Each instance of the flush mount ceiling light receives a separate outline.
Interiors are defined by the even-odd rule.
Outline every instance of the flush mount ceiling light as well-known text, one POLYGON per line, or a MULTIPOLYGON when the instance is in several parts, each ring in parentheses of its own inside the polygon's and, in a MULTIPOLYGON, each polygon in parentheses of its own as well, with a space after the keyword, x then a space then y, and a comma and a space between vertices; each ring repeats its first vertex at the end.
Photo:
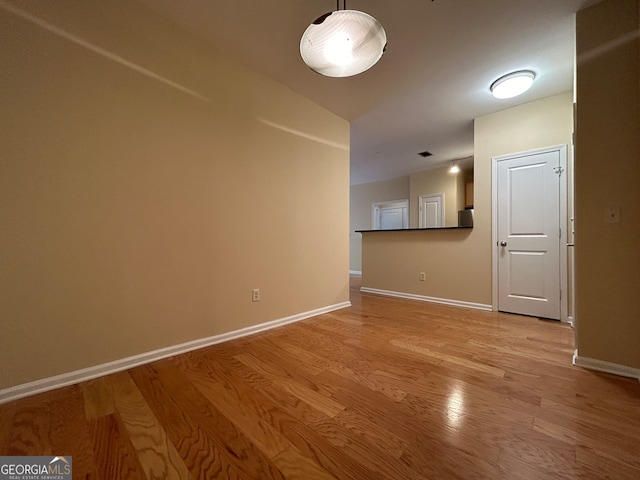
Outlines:
POLYGON ((532 71, 524 70, 507 74, 498 79, 491 85, 490 89, 494 97, 500 99, 512 98, 526 92, 532 85, 535 78, 535 73, 532 71))
POLYGON ((300 43, 300 52, 303 60, 311 69, 323 75, 331 77, 347 77, 359 74, 367 70, 379 61, 385 50, 387 41, 385 31, 381 24, 373 17, 363 12, 346 9, 346 0, 343 0, 343 10, 339 10, 339 0, 337 0, 337 10, 323 15, 314 21, 303 33, 300 43))

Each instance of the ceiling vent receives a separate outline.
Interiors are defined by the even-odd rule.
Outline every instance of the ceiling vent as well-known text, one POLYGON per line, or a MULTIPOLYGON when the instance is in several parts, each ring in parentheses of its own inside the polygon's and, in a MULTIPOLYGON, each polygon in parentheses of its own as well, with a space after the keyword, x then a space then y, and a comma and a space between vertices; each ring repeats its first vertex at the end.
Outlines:
POLYGON ((432 152, 431 154, 429 151, 422 151, 424 152, 420 152, 417 154, 423 157, 427 157, 432 156, 432 152))

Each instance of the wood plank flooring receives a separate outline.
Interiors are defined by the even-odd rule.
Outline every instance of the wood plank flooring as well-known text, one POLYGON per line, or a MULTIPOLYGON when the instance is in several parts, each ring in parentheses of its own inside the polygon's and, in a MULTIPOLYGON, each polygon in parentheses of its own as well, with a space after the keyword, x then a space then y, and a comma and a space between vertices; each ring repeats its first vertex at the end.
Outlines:
POLYGON ((573 331, 566 325, 537 319, 361 294, 357 277, 352 277, 352 307, 283 327, 0 406, 0 455, 72 455, 74 478, 83 479, 425 479, 640 479, 640 385, 637 381, 572 367, 573 331))

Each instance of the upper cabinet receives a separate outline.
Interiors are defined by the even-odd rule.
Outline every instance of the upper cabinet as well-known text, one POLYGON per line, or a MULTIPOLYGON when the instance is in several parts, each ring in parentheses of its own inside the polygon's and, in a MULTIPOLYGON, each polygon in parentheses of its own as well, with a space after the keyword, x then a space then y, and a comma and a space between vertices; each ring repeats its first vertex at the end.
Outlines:
POLYGON ((474 204, 474 185, 473 181, 467 181, 466 183, 465 181, 465 186, 464 207, 467 208, 473 208, 474 204))

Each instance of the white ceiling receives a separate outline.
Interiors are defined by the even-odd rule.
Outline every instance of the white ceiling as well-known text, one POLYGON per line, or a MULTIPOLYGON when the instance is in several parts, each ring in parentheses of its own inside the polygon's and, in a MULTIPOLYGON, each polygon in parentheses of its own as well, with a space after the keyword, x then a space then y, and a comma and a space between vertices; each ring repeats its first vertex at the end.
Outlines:
POLYGON ((356 184, 393 178, 473 155, 473 118, 570 90, 573 84, 575 12, 600 0, 347 0, 347 8, 365 11, 379 20, 386 30, 388 41, 387 49, 379 63, 363 74, 347 78, 329 78, 314 73, 301 60, 299 52, 300 37, 308 25, 319 16, 337 7, 334 0, 140 0, 152 9, 231 54, 248 66, 272 77, 351 122, 351 183, 356 184), (496 100, 490 95, 489 86, 496 78, 518 69, 531 69, 538 75, 531 90, 516 99, 496 100), (434 155, 424 159, 416 153, 429 150, 434 155))

